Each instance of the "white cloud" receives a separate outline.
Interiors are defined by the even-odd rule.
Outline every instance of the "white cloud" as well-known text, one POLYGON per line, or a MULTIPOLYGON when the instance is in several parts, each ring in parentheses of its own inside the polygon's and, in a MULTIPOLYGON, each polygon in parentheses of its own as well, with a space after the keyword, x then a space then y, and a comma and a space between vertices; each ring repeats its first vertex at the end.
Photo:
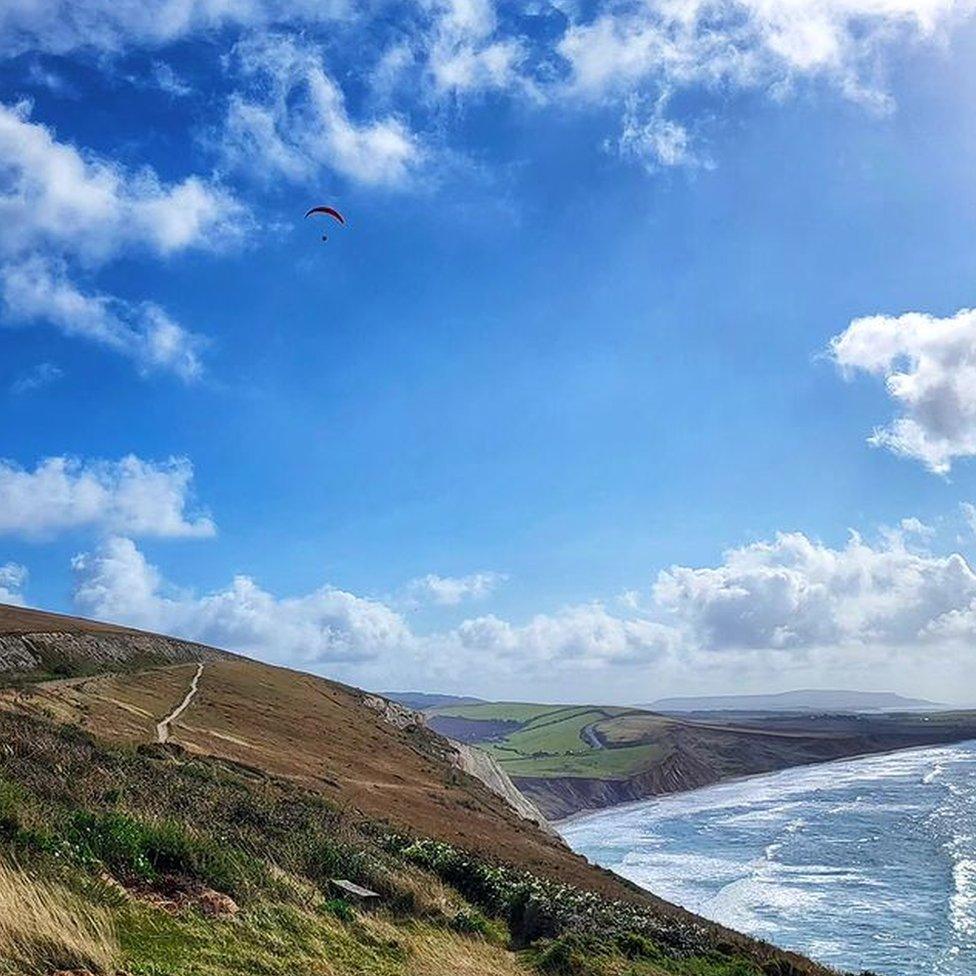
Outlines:
POLYGON ((652 108, 647 109, 635 95, 627 99, 621 134, 614 145, 621 156, 636 161, 652 174, 661 167, 702 166, 708 168, 711 164, 700 156, 694 148, 692 137, 685 126, 666 116, 667 96, 657 98, 652 108))
POLYGON ((976 505, 969 502, 962 502, 959 506, 966 524, 972 534, 976 537, 976 505))
POLYGON ((61 457, 48 458, 38 463, 34 470, 23 469, 7 461, 0 461, 0 533, 45 538, 67 530, 90 528, 133 535, 175 538, 209 537, 215 534, 214 522, 204 514, 188 512, 193 467, 186 458, 173 458, 163 463, 155 463, 130 455, 118 461, 83 461, 61 457))
POLYGON ((51 324, 66 336, 85 339, 108 348, 133 360, 142 372, 169 371, 188 382, 197 378, 203 373, 199 353, 205 343, 203 337, 190 332, 171 319, 161 307, 151 302, 134 304, 103 294, 84 294, 68 279, 64 263, 33 257, 0 267, 0 289, 8 322, 30 324, 42 322, 51 324))
POLYGON ((512 695, 605 695, 633 701, 646 694, 651 675, 721 686, 722 681, 768 689, 772 673, 843 684, 855 675, 854 686, 876 683, 879 675, 923 673, 928 660, 966 674, 976 634, 976 575, 960 554, 936 555, 926 550, 931 530, 910 518, 871 544, 855 534, 837 550, 795 532, 730 550, 717 567, 674 567, 660 574, 645 600, 632 593, 614 612, 601 602, 577 604, 514 623, 491 614, 470 618, 448 630, 418 635, 394 607, 326 584, 298 597, 276 597, 248 576, 238 576, 228 586, 200 596, 169 585, 128 538, 110 538, 96 551, 75 559, 77 608, 84 613, 195 639, 298 667, 328 665, 329 672, 364 686, 443 687, 512 695))
POLYGON ((418 599, 425 599, 440 605, 456 605, 468 599, 484 599, 493 593, 496 587, 507 578, 504 574, 493 572, 480 572, 460 577, 445 577, 434 574, 428 574, 413 580, 407 585, 407 593, 418 599))
POLYGON ((883 94, 874 85, 881 48, 896 38, 929 38, 974 10, 969 0, 744 0, 683 0, 679 2, 639 3, 600 7, 591 21, 571 23, 557 47, 570 66, 572 90, 593 98, 628 89, 650 79, 680 85, 696 83, 750 88, 783 86, 800 77, 823 76, 835 82, 848 95, 884 106, 883 94))
POLYGON ((577 668, 596 668, 608 665, 635 665, 651 663, 655 657, 675 651, 679 638, 676 629, 655 621, 638 618, 623 618, 612 615, 600 602, 568 607, 554 614, 538 614, 523 625, 514 625, 493 615, 489 615, 465 621, 446 638, 448 646, 455 642, 472 655, 480 666, 488 666, 488 657, 501 658, 506 665, 530 669, 555 665, 577 668))
POLYGON ((132 173, 104 158, 57 140, 49 128, 30 120, 30 105, 23 102, 12 106, 0 104, 0 251, 15 255, 42 248, 74 256, 90 264, 110 258, 124 249, 145 249, 165 256, 192 247, 218 249, 239 238, 245 218, 244 208, 224 189, 192 175, 179 183, 165 184, 150 167, 132 173))
POLYGON ((152 66, 152 77, 157 87, 164 92, 176 98, 186 97, 193 93, 193 88, 181 78, 169 63, 164 61, 155 61, 152 66))
POLYGON ((270 660, 302 666, 330 663, 375 663, 380 681, 409 680, 421 670, 430 675, 477 670, 482 673, 543 673, 554 668, 590 669, 609 664, 641 664, 673 647, 675 630, 648 620, 618 620, 597 603, 567 608, 552 615, 540 614, 518 627, 491 615, 468 620, 455 629, 427 635, 415 635, 401 614, 381 601, 359 596, 329 585, 295 597, 275 597, 248 576, 238 576, 225 588, 199 596, 168 584, 129 538, 111 537, 94 552, 77 556, 73 563, 76 575, 75 601, 80 613, 206 642, 270 660))
POLYGON ((292 37, 279 34, 252 36, 236 46, 233 59, 236 69, 249 86, 248 91, 232 97, 222 136, 225 155, 229 163, 264 177, 280 175, 292 180, 307 180, 327 168, 353 181, 372 186, 396 186, 407 182, 425 155, 419 141, 402 120, 392 115, 357 122, 349 116, 343 92, 326 70, 318 47, 292 37))
POLYGON ((652 591, 652 609, 685 632, 687 645, 702 650, 812 649, 840 646, 921 647, 949 615, 976 607, 976 574, 961 555, 938 556, 910 547, 905 537, 923 535, 911 521, 899 531, 884 533, 880 544, 872 546, 855 533, 844 547, 835 550, 798 533, 780 533, 773 541, 753 543, 727 552, 721 566, 704 568, 674 567, 660 574, 652 591))
MULTIPOLYGON (((882 114, 894 107, 885 87, 885 70, 888 54, 897 42, 932 41, 976 10, 973 0, 692 0, 598 4, 587 20, 574 15, 555 48, 569 71, 562 95, 596 102, 630 100, 637 94, 653 98, 664 92, 703 88, 720 91, 761 91, 782 99, 800 82, 824 80, 846 97, 882 114)), ((653 115, 639 122, 627 110, 619 143, 620 153, 672 166, 698 161, 689 151, 687 128, 680 121, 653 115)))
POLYGON ((12 54, 29 49, 62 53, 77 49, 111 52, 123 51, 134 46, 159 46, 190 35, 229 26, 257 26, 285 19, 315 23, 347 15, 351 6, 346 0, 9 0, 0 7, 0 49, 12 54))
POLYGON ((493 0, 422 0, 422 5, 428 12, 432 21, 428 34, 422 41, 427 57, 427 68, 437 94, 455 94, 493 89, 529 92, 535 90, 519 72, 520 65, 529 56, 524 43, 520 38, 497 36, 498 24, 493 0))
POLYGON ((30 120, 30 107, 22 102, 14 106, 0 105, 0 283, 9 320, 29 323, 47 321, 63 333, 96 342, 132 358, 142 371, 166 370, 188 380, 199 376, 201 339, 175 322, 162 308, 151 302, 134 304, 99 293, 86 294, 70 279, 69 260, 90 267, 125 253, 144 251, 164 256, 191 248, 220 249, 237 240, 247 224, 247 212, 229 193, 217 185, 192 176, 177 183, 165 184, 149 167, 132 173, 104 158, 57 140, 50 129, 30 120))
POLYGON ((10 387, 11 394, 20 395, 36 392, 56 382, 64 375, 64 371, 56 364, 49 362, 41 362, 23 373, 14 380, 10 387))
POLYGON ((879 315, 854 320, 844 332, 831 339, 830 352, 837 366, 847 375, 860 371, 883 378, 888 393, 901 412, 890 424, 876 429, 869 441, 902 456, 919 460, 934 473, 948 474, 955 459, 976 455, 976 310, 964 309, 945 319, 917 312, 894 317, 879 315))
POLYGON ((24 601, 21 591, 26 583, 28 575, 27 569, 23 566, 12 562, 0 564, 0 603, 14 605, 23 605, 24 601))
MULTIPOLYGON (((939 41, 976 9, 976 0, 601 0, 594 4, 551 2, 527 6, 488 0, 422 0, 406 5, 357 6, 345 0, 123 0, 16 0, 0 9, 0 50, 120 52, 135 47, 156 48, 182 38, 227 29, 249 36, 237 53, 246 88, 231 98, 222 139, 228 162, 296 180, 310 179, 326 168, 367 185, 400 185, 433 157, 404 118, 391 114, 358 118, 343 90, 346 75, 366 84, 368 106, 398 90, 411 111, 426 111, 446 96, 465 98, 491 91, 540 104, 560 99, 563 108, 579 101, 620 105, 633 96, 653 102, 663 90, 761 91, 781 99, 802 82, 825 81, 845 96, 883 113, 893 106, 886 89, 886 63, 897 44, 939 41), (325 68, 322 50, 355 51, 355 57, 325 68)), ((628 113, 618 140, 621 153, 660 166, 699 165, 687 139, 692 127, 680 118, 628 113)), ((157 78, 165 89, 181 94, 186 88, 163 63, 157 78)))
POLYGON ((327 585, 295 598, 275 598, 247 576, 237 576, 227 588, 198 597, 168 587, 129 538, 114 537, 105 541, 96 552, 77 556, 73 563, 76 575, 75 599, 79 610, 87 614, 225 647, 270 660, 306 665, 334 662, 357 662, 408 651, 414 639, 401 616, 379 601, 369 600, 327 585))

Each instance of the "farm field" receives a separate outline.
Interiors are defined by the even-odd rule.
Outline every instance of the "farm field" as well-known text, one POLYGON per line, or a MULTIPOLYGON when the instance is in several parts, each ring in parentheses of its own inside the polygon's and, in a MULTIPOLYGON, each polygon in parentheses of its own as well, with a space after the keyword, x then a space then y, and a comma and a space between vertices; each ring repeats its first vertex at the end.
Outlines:
POLYGON ((623 707, 565 706, 519 703, 486 703, 477 705, 447 706, 427 714, 432 729, 446 733, 463 731, 467 741, 475 741, 495 758, 511 776, 534 777, 574 776, 604 778, 626 777, 640 771, 643 766, 663 758, 666 744, 662 742, 645 743, 636 738, 632 743, 617 737, 612 750, 605 749, 605 732, 632 712, 623 707))

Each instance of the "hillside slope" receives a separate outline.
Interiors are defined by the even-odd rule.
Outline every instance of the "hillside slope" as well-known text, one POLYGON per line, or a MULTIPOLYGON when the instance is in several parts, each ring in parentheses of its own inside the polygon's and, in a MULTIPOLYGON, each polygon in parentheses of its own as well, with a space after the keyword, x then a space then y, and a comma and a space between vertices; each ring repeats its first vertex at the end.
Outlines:
POLYGON ((800 715, 776 713, 750 713, 737 718, 663 715, 619 707, 509 703, 488 703, 437 707, 427 713, 430 726, 441 733, 479 746, 492 754, 520 790, 552 820, 588 810, 709 785, 725 779, 869 753, 976 738, 976 712, 949 712, 864 715, 800 715))
MULTIPOLYGON (((87 912, 106 910, 121 939, 107 954, 136 976, 188 976, 291 972, 486 976, 490 973, 558 972, 591 976, 811 976, 825 972, 813 963, 703 921, 588 863, 461 769, 454 748, 399 707, 345 685, 200 648, 196 661, 141 668, 141 634, 70 621, 63 632, 68 643, 82 636, 98 651, 92 667, 123 666, 101 674, 9 686, 0 695, 0 850, 30 871, 16 885, 68 884, 87 912), (378 890, 382 905, 375 923, 333 893, 337 875, 378 890), (230 894, 244 906, 233 927, 196 921, 230 894), (99 650, 101 641, 132 646, 119 660, 99 650), (165 724, 169 741, 159 743, 158 725, 165 724)), ((54 620, 17 613, 16 632, 30 642, 37 633, 53 634, 54 620)), ((80 965, 69 952, 41 972, 80 965)), ((185 642, 173 641, 174 653, 184 654, 185 642)))

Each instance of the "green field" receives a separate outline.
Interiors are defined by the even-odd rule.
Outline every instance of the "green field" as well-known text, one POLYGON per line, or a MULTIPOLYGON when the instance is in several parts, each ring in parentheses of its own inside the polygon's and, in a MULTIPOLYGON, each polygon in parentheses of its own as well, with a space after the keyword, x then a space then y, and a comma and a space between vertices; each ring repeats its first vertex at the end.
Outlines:
POLYGON ((517 703, 504 702, 445 706, 428 712, 435 725, 438 717, 466 719, 477 722, 519 722, 520 727, 501 738, 487 736, 491 727, 486 725, 486 738, 480 746, 495 757, 509 775, 520 777, 576 777, 611 779, 629 777, 667 754, 667 746, 663 744, 640 744, 614 748, 598 748, 583 738, 583 730, 598 723, 604 729, 626 715, 633 715, 633 710, 619 707, 517 703))

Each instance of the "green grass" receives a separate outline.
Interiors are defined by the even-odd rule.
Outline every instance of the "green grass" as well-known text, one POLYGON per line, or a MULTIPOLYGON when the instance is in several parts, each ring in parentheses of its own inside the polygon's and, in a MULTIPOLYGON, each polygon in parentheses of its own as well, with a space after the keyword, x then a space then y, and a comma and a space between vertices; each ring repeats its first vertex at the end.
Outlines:
POLYGON ((668 749, 657 745, 646 745, 607 750, 587 750, 580 754, 561 754, 534 756, 514 755, 501 749, 502 744, 487 744, 482 747, 497 759, 509 776, 547 778, 572 777, 595 779, 611 779, 626 778, 639 772, 665 756, 668 749))
POLYGON ((296 906, 270 903, 257 906, 232 919, 211 919, 190 911, 174 916, 137 904, 120 913, 118 933, 127 972, 135 976, 292 976, 297 972, 371 973, 380 976, 395 976, 404 972, 404 950, 371 938, 355 925, 321 913, 310 912, 296 906), (323 968, 323 960, 328 960, 331 969, 323 968))
POLYGON ((540 751, 552 754, 587 751, 591 748, 583 741, 580 734, 582 729, 606 717, 606 713, 602 710, 594 708, 567 708, 552 716, 538 718, 508 736, 505 744, 523 754, 530 755, 540 751))
POLYGON ((522 726, 503 738, 482 743, 482 747, 499 761, 510 776, 548 778, 571 777, 603 779, 628 778, 667 755, 667 744, 647 744, 608 749, 596 749, 582 739, 581 732, 586 726, 598 723, 604 725, 627 713, 627 709, 615 707, 567 706, 515 703, 485 703, 445 707, 434 710, 431 714, 485 721, 518 721, 522 726))

